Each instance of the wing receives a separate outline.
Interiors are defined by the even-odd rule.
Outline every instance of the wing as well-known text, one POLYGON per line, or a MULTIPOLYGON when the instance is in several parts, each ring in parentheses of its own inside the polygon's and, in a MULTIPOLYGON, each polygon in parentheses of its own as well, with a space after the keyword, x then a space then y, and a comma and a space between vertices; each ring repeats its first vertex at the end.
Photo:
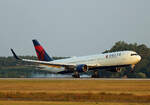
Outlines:
POLYGON ((41 61, 37 60, 23 59, 19 58, 16 53, 15 53, 13 49, 11 49, 12 55, 13 53, 14 58, 20 61, 28 62, 36 64, 42 64, 47 65, 58 66, 65 67, 69 68, 67 67, 72 68, 76 66, 77 65, 73 64, 59 64, 53 63, 49 61, 41 61))

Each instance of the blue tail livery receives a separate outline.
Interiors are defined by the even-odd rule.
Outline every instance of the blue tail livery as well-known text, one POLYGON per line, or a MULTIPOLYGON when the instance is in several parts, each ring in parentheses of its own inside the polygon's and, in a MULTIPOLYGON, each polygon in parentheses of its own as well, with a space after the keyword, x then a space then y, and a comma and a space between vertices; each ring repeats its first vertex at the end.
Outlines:
POLYGON ((35 40, 32 40, 36 51, 37 56, 40 61, 53 61, 53 59, 48 55, 44 49, 37 40, 33 39, 35 40))

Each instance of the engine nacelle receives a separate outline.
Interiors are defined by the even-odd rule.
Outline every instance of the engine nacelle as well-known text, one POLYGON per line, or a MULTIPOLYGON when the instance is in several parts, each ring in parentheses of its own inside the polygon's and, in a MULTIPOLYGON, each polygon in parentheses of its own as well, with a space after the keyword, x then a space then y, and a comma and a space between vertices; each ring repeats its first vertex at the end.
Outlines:
POLYGON ((76 71, 81 72, 87 72, 88 70, 88 66, 84 64, 81 64, 76 66, 76 71))

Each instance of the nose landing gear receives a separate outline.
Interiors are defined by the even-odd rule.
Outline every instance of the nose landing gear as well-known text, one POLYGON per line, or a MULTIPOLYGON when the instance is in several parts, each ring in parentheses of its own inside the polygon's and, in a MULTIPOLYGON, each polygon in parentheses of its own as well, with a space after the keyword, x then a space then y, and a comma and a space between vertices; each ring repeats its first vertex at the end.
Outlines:
POLYGON ((135 72, 135 68, 134 70, 135 66, 136 65, 131 65, 130 68, 131 68, 131 72, 135 72))

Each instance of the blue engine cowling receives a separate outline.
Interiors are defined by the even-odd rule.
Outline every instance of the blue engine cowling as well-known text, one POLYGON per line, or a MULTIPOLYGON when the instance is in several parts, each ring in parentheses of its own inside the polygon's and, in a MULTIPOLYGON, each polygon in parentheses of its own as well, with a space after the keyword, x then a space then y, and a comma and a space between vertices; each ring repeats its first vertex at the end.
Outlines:
POLYGON ((87 72, 88 70, 88 66, 84 64, 81 64, 76 66, 76 70, 79 72, 87 72))

